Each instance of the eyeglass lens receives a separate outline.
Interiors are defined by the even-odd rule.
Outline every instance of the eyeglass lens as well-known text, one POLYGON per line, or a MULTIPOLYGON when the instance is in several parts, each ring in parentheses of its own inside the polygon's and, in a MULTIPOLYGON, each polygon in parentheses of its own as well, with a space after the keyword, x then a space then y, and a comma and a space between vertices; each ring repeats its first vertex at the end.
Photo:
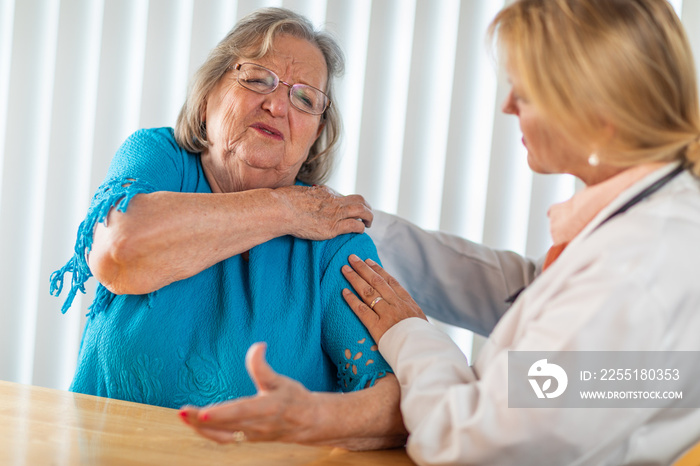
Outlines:
MULTIPOLYGON (((237 65, 238 73, 238 82, 244 87, 255 92, 263 94, 268 94, 274 91, 278 86, 281 81, 275 73, 259 65, 247 63, 237 65)), ((289 95, 291 103, 298 109, 304 112, 312 114, 322 114, 325 110, 327 106, 327 97, 319 90, 313 87, 302 84, 295 84, 291 86, 289 95)))

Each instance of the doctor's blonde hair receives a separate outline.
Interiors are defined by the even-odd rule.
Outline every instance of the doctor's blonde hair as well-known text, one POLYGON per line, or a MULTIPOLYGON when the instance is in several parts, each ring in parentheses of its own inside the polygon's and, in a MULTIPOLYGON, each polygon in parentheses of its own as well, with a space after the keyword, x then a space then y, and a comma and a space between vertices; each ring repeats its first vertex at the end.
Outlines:
POLYGON ((564 133, 575 140, 601 145, 591 146, 605 162, 624 167, 648 162, 681 160, 700 176, 700 108, 693 55, 682 24, 667 0, 517 0, 498 14, 489 27, 489 36, 507 64, 520 78, 526 97, 554 121, 559 122, 564 133), (611 127, 614 134, 610 141, 603 140, 605 127, 611 127))

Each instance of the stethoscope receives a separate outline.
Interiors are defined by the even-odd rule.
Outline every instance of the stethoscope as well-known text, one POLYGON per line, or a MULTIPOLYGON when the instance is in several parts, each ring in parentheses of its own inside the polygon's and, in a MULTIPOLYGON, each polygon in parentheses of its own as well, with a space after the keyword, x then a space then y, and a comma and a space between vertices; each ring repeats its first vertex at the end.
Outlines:
MULTIPOLYGON (((660 189, 685 170, 685 166, 682 163, 673 170, 647 187, 632 198, 619 208, 612 213, 592 230, 595 231, 603 225, 615 217, 625 212, 646 198, 650 196, 660 189)), ((506 304, 512 304, 517 298, 527 287, 526 285, 518 290, 512 295, 505 300, 506 304)))

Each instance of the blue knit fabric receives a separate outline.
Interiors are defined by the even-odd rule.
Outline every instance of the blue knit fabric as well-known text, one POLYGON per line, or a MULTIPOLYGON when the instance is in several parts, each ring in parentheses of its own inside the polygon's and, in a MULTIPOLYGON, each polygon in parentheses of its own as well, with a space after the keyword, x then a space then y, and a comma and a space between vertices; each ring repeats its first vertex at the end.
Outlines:
MULTIPOLYGON (((147 295, 115 295, 99 284, 84 332, 71 391, 175 408, 186 404, 203 405, 254 394, 256 390, 245 369, 244 356, 250 344, 261 340, 268 343, 267 359, 275 371, 297 380, 312 391, 348 391, 361 389, 391 371, 369 334, 344 301, 341 294, 343 288, 352 288, 339 271, 351 253, 378 261, 376 249, 366 234, 349 234, 326 241, 309 241, 287 236, 274 239, 251 249, 248 262, 239 255, 222 261, 192 277, 171 284, 147 295)), ((80 226, 73 258, 51 277, 51 292, 57 296, 63 287, 63 274, 72 272, 71 287, 62 312, 68 309, 77 291, 84 292, 84 282, 91 276, 85 256, 91 250, 93 225, 104 220, 111 206, 126 212, 130 198, 139 193, 166 191, 211 193, 198 157, 177 146, 171 127, 137 131, 121 147, 112 162, 106 180, 95 195, 85 220, 80 226)))

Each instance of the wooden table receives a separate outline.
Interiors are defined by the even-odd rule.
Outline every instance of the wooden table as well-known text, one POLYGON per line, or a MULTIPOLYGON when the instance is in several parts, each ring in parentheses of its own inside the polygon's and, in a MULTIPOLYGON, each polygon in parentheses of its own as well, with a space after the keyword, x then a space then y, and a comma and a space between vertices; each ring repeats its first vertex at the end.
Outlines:
POLYGON ((0 465, 223 465, 227 464, 263 466, 270 465, 413 465, 403 449, 363 452, 352 452, 330 447, 314 447, 277 443, 248 443, 221 445, 198 436, 180 421, 177 410, 0 381, 0 465))

